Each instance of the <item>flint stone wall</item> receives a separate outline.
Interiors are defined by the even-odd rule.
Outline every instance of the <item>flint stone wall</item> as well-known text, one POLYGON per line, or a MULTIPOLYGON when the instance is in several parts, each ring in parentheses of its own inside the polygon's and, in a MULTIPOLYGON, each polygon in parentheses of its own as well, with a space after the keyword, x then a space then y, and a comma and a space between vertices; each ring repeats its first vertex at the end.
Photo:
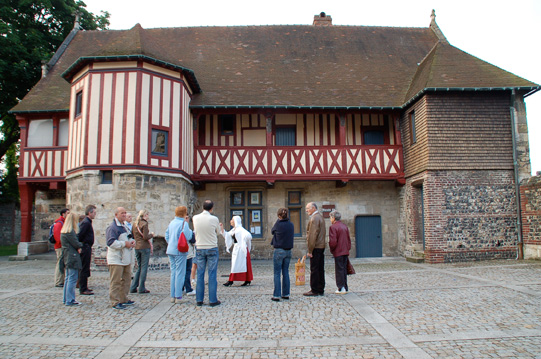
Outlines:
POLYGON ((404 249, 411 250, 422 242, 418 228, 418 221, 422 218, 418 214, 418 199, 421 186, 423 193, 425 245, 425 259, 430 263, 464 261, 503 258, 515 258, 517 238, 516 205, 513 171, 500 170, 502 171, 427 171, 407 179, 404 191, 404 200, 405 218, 402 219, 406 228, 404 249))
POLYGON ((541 176, 535 176, 523 181, 520 188, 521 196, 522 224, 523 229, 524 257, 526 259, 541 259, 541 176))

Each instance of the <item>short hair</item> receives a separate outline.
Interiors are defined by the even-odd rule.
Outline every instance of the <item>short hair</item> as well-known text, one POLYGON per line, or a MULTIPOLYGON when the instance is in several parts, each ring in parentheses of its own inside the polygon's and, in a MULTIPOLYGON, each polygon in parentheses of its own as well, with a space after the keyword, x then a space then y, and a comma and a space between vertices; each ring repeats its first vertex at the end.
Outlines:
POLYGON ((205 200, 203 204, 203 209, 209 211, 213 208, 214 204, 212 200, 205 200))
POLYGON ((66 212, 71 211, 67 208, 65 208, 60 211, 60 215, 64 215, 66 212))
POLYGON ((182 218, 186 216, 187 214, 187 207, 185 206, 179 206, 175 208, 175 215, 176 217, 180 217, 182 218))
POLYGON ((277 212, 277 214, 278 218, 283 219, 289 218, 288 217, 288 210, 285 208, 280 208, 277 212))
POLYGON ((330 217, 334 218, 336 220, 340 221, 341 219, 341 213, 337 211, 333 210, 330 214, 330 217))
POLYGON ((97 207, 94 205, 87 205, 85 209, 85 215, 87 215, 87 216, 91 213, 95 211, 97 207))
POLYGON ((318 210, 318 208, 315 202, 309 202, 308 205, 310 205, 316 209, 314 210, 318 210))
POLYGON ((79 217, 79 223, 81 223, 86 217, 86 216, 81 214, 79 217))

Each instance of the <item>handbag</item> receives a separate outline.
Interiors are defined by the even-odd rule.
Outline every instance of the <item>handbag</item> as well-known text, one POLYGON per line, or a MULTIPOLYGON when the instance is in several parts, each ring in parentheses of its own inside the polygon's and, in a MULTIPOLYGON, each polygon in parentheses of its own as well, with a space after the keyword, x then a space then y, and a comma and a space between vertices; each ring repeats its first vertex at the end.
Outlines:
POLYGON ((348 256, 347 265, 347 275, 349 275, 356 274, 355 270, 349 259, 349 257, 348 256))
POLYGON ((184 222, 183 225, 180 236, 179 237, 177 247, 178 251, 182 253, 185 253, 189 251, 189 247, 185 236, 183 232, 184 226, 186 222, 184 222))

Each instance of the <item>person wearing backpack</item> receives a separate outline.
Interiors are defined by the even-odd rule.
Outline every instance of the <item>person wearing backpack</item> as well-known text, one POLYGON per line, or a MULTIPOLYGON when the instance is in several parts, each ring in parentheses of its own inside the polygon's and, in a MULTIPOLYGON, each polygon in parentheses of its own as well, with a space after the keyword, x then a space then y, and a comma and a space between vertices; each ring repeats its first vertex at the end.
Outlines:
POLYGON ((71 211, 67 208, 65 208, 60 211, 60 217, 55 220, 53 227, 53 234, 55 241, 54 248, 56 253, 57 259, 55 270, 55 287, 63 287, 65 279, 65 270, 61 240, 61 230, 63 226, 65 219, 71 211))

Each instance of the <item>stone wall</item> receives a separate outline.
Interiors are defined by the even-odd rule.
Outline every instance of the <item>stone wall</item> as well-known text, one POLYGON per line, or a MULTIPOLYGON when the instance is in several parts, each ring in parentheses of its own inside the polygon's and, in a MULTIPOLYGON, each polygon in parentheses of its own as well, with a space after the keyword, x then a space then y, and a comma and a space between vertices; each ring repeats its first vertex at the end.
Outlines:
MULTIPOLYGON (((69 208, 66 204, 66 190, 48 190, 46 191, 36 191, 35 196, 33 223, 33 227, 32 242, 39 241, 48 241, 49 233, 49 228, 60 215, 60 211, 65 208, 69 208)), ((49 244, 50 249, 53 249, 54 245, 53 244, 49 244)))
POLYGON ((0 245, 11 245, 18 244, 20 239, 21 233, 21 220, 20 211, 18 203, 8 203, 4 204, 0 204, 0 245))
POLYGON ((541 176, 535 176, 523 181, 520 188, 521 196, 522 225, 523 233, 523 243, 524 259, 541 258, 541 176))
MULTIPOLYGON (((212 199, 215 204, 214 214, 229 228, 230 212, 230 191, 244 190, 249 191, 261 191, 263 199, 263 236, 252 240, 253 249, 251 254, 253 258, 272 258, 272 249, 270 242, 272 238, 271 229, 277 219, 276 212, 280 207, 287 207, 287 191, 300 191, 302 204, 301 213, 302 236, 295 239, 293 255, 297 259, 306 253, 306 227, 308 219, 303 207, 309 202, 315 202, 321 209, 323 205, 335 205, 335 209, 342 213, 342 220, 349 228, 352 241, 351 257, 355 257, 356 250, 355 241, 355 217, 361 215, 380 215, 382 222, 382 243, 384 256, 397 256, 400 252, 398 245, 398 218, 399 214, 397 189, 392 181, 383 182, 351 181, 345 187, 337 188, 334 181, 320 181, 316 182, 278 182, 271 188, 267 188, 265 184, 257 183, 207 183, 205 189, 197 191, 198 200, 201 204, 205 199, 212 199)), ((220 256, 224 258, 228 257, 223 247, 223 240, 220 240, 220 256)), ((330 219, 326 219, 327 230, 331 224, 330 219)), ((327 249, 326 254, 331 255, 327 249)))
POLYGON ((71 210, 79 214, 83 214, 86 205, 93 204, 97 206, 97 215, 93 223, 95 238, 94 254, 97 261, 101 263, 99 258, 105 258, 106 252, 106 239, 105 234, 107 226, 114 220, 114 212, 117 207, 123 207, 136 218, 138 211, 145 209, 149 211, 149 230, 157 236, 164 237, 168 224, 174 217, 174 211, 177 206, 184 205, 192 208, 196 202, 193 187, 183 176, 162 174, 140 171, 114 171, 112 184, 102 184, 100 171, 87 171, 67 177, 67 203, 71 210))
POLYGON ((402 207, 405 211, 404 224, 406 228, 404 249, 406 253, 413 250, 419 242, 419 208, 417 188, 422 188, 423 194, 425 246, 425 259, 430 263, 436 263, 501 258, 516 258, 517 229, 516 216, 516 202, 513 175, 513 171, 427 171, 407 179, 405 188, 404 203, 402 207))

